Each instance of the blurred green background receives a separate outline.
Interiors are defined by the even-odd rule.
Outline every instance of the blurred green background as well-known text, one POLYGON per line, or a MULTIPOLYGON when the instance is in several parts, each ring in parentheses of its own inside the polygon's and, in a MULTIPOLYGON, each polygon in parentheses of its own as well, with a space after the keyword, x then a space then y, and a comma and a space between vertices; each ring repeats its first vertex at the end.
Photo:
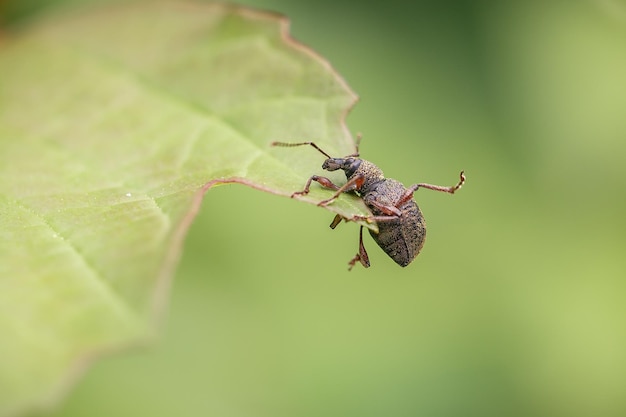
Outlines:
MULTIPOLYGON (((362 156, 377 163, 388 176, 409 184, 422 181, 451 186, 464 168, 469 181, 454 197, 421 189, 415 194, 429 225, 426 247, 408 268, 399 268, 366 236, 372 268, 347 271, 347 262, 358 249, 358 226, 349 223, 330 230, 331 214, 318 208, 236 185, 214 188, 206 195, 202 211, 190 232, 173 288, 171 308, 158 345, 104 359, 91 369, 53 416, 488 416, 626 416, 626 6, 623 1, 507 1, 382 2, 255 0, 241 3, 289 15, 294 36, 325 56, 362 98, 347 120, 352 133, 363 132, 362 156)), ((10 16, 41 6, 39 1, 9 3, 10 16)))

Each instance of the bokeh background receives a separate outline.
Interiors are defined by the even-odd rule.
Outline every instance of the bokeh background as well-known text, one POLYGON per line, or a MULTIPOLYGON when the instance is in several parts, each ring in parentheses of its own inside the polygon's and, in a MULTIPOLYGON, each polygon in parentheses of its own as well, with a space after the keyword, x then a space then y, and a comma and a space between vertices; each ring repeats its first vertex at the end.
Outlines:
MULTIPOLYGON (((159 344, 105 359, 94 366, 52 416, 442 416, 626 416, 626 3, 620 0, 387 2, 254 0, 241 3, 286 14, 292 19, 292 35, 324 55, 362 98, 347 120, 352 133, 363 132, 362 156, 377 163, 387 175, 408 184, 422 181, 451 186, 464 168, 469 181, 456 196, 421 190, 415 194, 429 225, 426 247, 410 267, 399 268, 366 236, 372 267, 347 272, 346 263, 358 249, 358 227, 351 223, 328 229, 332 216, 324 210, 236 185, 212 188, 186 242, 184 255, 175 279, 170 310, 159 344)), ((11 5, 13 16, 40 9, 43 2, 27 1, 11 5)))

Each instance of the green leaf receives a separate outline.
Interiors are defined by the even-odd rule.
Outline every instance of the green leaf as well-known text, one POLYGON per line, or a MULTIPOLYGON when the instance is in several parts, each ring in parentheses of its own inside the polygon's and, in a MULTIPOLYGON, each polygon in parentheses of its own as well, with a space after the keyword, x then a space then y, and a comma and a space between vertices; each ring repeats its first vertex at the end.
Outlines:
MULTIPOLYGON (((325 60, 289 37, 285 18, 233 6, 185 3, 152 3, 111 7, 54 18, 0 44, 0 333, 0 416, 54 403, 93 360, 103 353, 152 340, 184 238, 205 192, 213 185, 236 182, 286 197, 301 189, 309 176, 320 171, 324 157, 311 148, 271 148, 271 141, 315 140, 329 154, 341 156, 354 152, 354 143, 343 122, 356 97, 325 60)), ((360 200, 347 195, 326 208, 347 217, 368 212, 360 200)), ((331 195, 315 185, 305 201, 314 203, 331 195)))

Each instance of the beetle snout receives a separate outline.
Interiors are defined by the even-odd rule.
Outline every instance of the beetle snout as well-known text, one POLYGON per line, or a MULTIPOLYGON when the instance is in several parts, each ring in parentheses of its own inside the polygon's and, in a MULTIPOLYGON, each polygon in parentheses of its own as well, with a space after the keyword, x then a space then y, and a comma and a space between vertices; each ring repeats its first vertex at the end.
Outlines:
POLYGON ((338 158, 332 158, 325 160, 322 166, 322 169, 329 171, 334 171, 342 168, 343 160, 344 159, 338 158))

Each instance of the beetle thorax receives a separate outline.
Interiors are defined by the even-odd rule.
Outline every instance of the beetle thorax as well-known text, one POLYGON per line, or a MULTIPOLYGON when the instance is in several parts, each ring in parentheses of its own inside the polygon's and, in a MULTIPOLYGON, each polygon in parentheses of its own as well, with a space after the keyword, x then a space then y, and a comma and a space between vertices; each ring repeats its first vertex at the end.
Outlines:
POLYGON ((361 160, 361 163, 355 172, 350 176, 346 175, 348 180, 350 180, 352 176, 363 175, 364 179, 364 182, 360 190, 361 194, 366 193, 375 186, 375 184, 379 183, 385 179, 382 171, 379 167, 374 164, 370 162, 365 160, 361 160))

